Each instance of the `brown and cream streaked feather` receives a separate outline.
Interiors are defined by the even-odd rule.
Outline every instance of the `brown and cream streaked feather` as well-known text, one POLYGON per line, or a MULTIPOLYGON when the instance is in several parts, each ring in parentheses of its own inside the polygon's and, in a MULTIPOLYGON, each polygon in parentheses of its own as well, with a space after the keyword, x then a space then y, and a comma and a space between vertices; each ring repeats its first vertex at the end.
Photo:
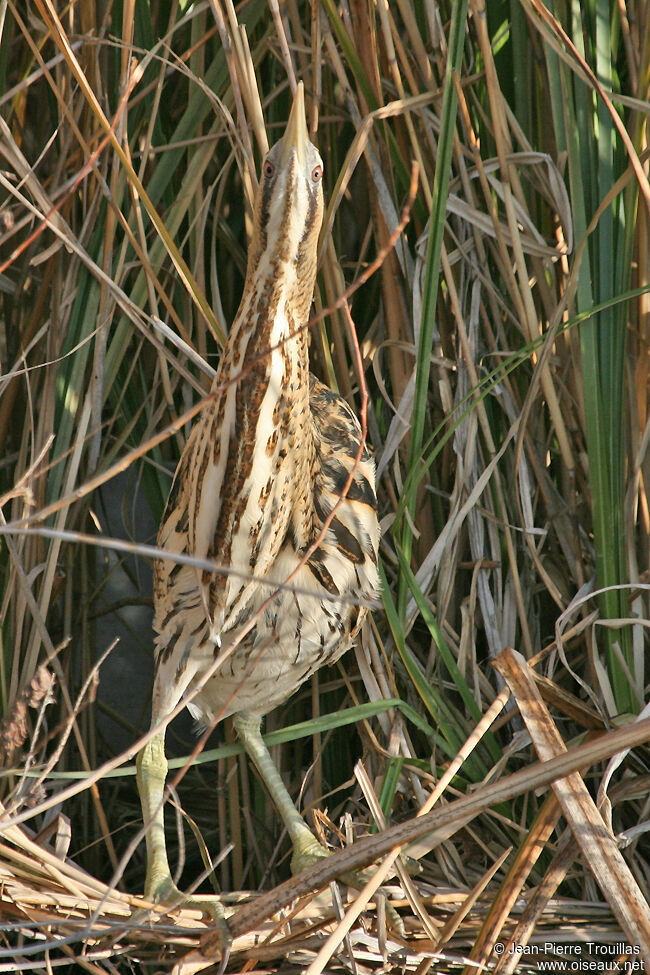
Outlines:
MULTIPOLYGON (((175 476, 158 539, 159 546, 172 554, 183 553, 210 559, 237 572, 209 574, 162 559, 155 566, 155 627, 157 632, 158 688, 187 686, 213 663, 215 652, 228 645, 265 602, 271 590, 259 580, 285 581, 296 569, 341 496, 360 449, 362 429, 345 401, 309 374, 306 328, 316 276, 317 239, 323 216, 322 163, 315 149, 301 133, 306 158, 286 153, 296 126, 304 125, 304 110, 291 119, 286 136, 268 154, 256 200, 254 229, 243 296, 214 380, 213 395, 191 432, 175 476)), ((193 710, 209 721, 215 714, 241 712, 264 714, 280 703, 320 666, 339 657, 351 644, 366 612, 363 604, 376 596, 379 531, 372 460, 365 447, 348 491, 318 546, 294 577, 295 589, 283 589, 194 700, 193 710)))

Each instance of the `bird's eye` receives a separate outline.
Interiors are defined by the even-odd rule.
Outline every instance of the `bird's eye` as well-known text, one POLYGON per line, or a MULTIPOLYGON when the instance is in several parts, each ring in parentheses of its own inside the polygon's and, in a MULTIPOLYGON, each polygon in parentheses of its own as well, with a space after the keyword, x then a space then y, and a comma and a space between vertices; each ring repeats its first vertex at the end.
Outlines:
POLYGON ((312 178, 313 182, 317 183, 322 178, 323 172, 323 167, 320 165, 316 165, 312 171, 312 178))
POLYGON ((263 173, 266 178, 271 178, 274 174, 275 170, 273 165, 268 159, 263 166, 263 173))

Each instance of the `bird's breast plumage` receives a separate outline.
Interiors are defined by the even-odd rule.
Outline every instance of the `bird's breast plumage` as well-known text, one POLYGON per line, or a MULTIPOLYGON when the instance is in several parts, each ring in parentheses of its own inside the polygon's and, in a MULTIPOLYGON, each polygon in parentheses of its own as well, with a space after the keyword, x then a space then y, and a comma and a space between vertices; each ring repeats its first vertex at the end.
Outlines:
POLYGON ((158 683, 187 686, 220 656, 216 671, 194 703, 208 717, 242 711, 264 713, 283 700, 322 664, 335 659, 349 647, 377 590, 378 527, 373 462, 363 444, 359 422, 343 399, 310 376, 306 327, 315 284, 318 234, 323 215, 322 160, 308 139, 300 88, 284 138, 268 152, 256 198, 254 226, 243 296, 220 361, 210 397, 193 428, 179 463, 157 541, 171 558, 156 560, 154 593, 158 683), (172 557, 181 554, 214 561, 215 572, 180 564, 172 557))
MULTIPOLYGON (((358 421, 343 399, 311 376, 307 385, 308 397, 303 411, 274 407, 275 419, 261 421, 250 460, 239 469, 238 461, 247 454, 233 437, 219 437, 213 426, 218 415, 225 423, 229 409, 220 410, 220 396, 207 408, 191 434, 179 465, 158 542, 169 551, 212 557, 232 574, 210 574, 161 559, 156 565, 155 622, 159 666, 170 672, 170 679, 178 679, 179 671, 189 666, 198 676, 211 665, 217 652, 227 657, 193 704, 206 719, 242 710, 265 713, 284 700, 321 665, 336 660, 351 644, 378 589, 377 557, 379 538, 374 479, 374 463, 364 447, 346 497, 341 501, 324 536, 302 567, 295 571, 342 495, 362 442, 358 421), (227 443, 229 451, 221 473, 204 471, 200 500, 188 486, 193 471, 200 470, 213 442, 227 443), (259 613, 258 620, 238 647, 229 654, 229 647, 249 620, 259 613), (273 592, 273 582, 281 586, 270 607, 259 610, 273 592), (311 450, 304 451, 305 440, 311 440, 311 450)), ((241 381, 240 395, 245 395, 246 381, 241 381)))

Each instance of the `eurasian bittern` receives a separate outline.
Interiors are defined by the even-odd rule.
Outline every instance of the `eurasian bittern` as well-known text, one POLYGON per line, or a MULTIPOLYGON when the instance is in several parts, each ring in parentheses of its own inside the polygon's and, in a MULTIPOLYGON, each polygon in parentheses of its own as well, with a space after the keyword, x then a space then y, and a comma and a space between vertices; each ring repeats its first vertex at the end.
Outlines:
MULTIPOLYGON (((323 214, 322 159, 308 137, 302 82, 297 89, 285 134, 266 155, 255 202, 254 223, 243 296, 219 364, 210 399, 191 432, 177 468, 157 542, 173 558, 156 560, 154 582, 156 659, 151 726, 156 726, 219 658, 224 659, 188 706, 206 724, 232 714, 237 733, 272 796, 293 843, 292 869, 295 873, 326 854, 298 813, 262 739, 261 717, 285 700, 319 668, 338 659, 352 644, 378 586, 377 558, 379 537, 373 462, 364 446, 355 467, 362 440, 360 424, 344 400, 309 373, 307 324, 317 272, 317 242, 323 214), (179 552, 211 560, 235 572, 220 574, 203 572, 172 560, 179 552), (343 494, 343 499, 322 539, 322 525, 343 494), (270 605, 263 606, 275 589, 267 582, 285 583, 270 605), (299 568, 302 558, 318 538, 318 545, 299 568), (233 648, 250 621, 254 624, 233 648)), ((163 798, 167 771, 163 730, 141 750, 137 763, 138 783, 147 831, 146 897, 163 902, 186 900, 173 884, 164 839, 163 798)))

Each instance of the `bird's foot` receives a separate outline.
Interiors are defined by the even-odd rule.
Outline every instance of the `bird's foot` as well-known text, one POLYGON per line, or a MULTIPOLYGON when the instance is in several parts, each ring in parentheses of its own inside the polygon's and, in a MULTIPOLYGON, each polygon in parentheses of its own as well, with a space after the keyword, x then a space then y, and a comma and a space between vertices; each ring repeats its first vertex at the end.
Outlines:
POLYGON ((213 948, 218 948, 221 954, 221 971, 225 966, 230 952, 232 937, 228 926, 222 901, 217 895, 205 895, 187 894, 180 890, 173 882, 170 877, 163 877, 152 881, 147 880, 145 888, 145 899, 163 907, 169 912, 179 908, 199 910, 209 921, 211 926, 210 935, 210 942, 213 948))
MULTIPOLYGON (((308 829, 294 842, 291 863, 291 873, 295 875, 332 854, 319 842, 308 829)), ((346 873, 339 878, 342 882, 347 883, 351 886, 358 887, 360 883, 365 884, 371 875, 366 871, 355 871, 350 874, 346 873)), ((400 859, 409 876, 416 876, 421 872, 422 868, 418 861, 402 853, 400 859)))
MULTIPOLYGON (((309 831, 300 836, 294 843, 294 849, 291 861, 291 872, 295 875, 325 858, 332 855, 309 831)), ((391 904, 384 888, 380 887, 376 893, 385 899, 387 917, 389 925, 398 935, 405 936, 405 931, 402 919, 391 904)), ((363 871, 346 871, 337 878, 340 882, 360 891, 372 876, 369 870, 363 871)))
POLYGON ((331 855, 329 851, 316 839, 310 831, 306 828, 304 833, 301 833, 297 840, 294 841, 293 848, 293 854, 291 860, 291 871, 293 875, 296 875, 314 864, 331 855))

